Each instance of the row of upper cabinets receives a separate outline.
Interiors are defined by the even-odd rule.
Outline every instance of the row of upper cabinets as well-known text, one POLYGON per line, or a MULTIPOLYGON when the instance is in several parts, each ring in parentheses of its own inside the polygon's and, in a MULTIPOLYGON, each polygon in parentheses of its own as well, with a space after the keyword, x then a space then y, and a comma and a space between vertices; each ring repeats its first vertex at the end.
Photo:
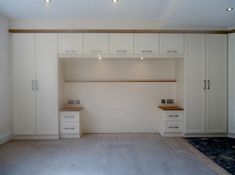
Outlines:
POLYGON ((97 54, 104 55, 108 54, 115 55, 140 54, 145 55, 168 54, 184 54, 184 34, 147 34, 115 33, 110 34, 104 33, 87 33, 83 34, 79 33, 74 34, 70 34, 59 34, 59 55, 99 55, 97 54))

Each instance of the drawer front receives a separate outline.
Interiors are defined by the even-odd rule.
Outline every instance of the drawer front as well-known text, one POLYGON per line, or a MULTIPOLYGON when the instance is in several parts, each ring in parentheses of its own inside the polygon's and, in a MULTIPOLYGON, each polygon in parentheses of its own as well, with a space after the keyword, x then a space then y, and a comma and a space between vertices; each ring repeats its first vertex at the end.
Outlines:
POLYGON ((61 112, 60 118, 60 122, 62 123, 67 122, 77 122, 77 121, 79 117, 79 113, 73 112, 61 112))
POLYGON ((167 111, 165 114, 165 121, 182 121, 182 112, 178 111, 167 111))
POLYGON ((182 132, 182 123, 180 122, 166 122, 165 125, 165 129, 164 127, 165 132, 182 132))
POLYGON ((75 124, 64 124, 60 126, 60 133, 63 134, 74 134, 79 133, 79 129, 77 125, 76 126, 76 122, 75 124))

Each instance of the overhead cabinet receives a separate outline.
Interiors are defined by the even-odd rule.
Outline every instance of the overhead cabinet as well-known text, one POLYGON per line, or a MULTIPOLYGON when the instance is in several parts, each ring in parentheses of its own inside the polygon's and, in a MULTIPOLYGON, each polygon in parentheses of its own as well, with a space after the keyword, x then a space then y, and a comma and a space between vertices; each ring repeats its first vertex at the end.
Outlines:
POLYGON ((135 34, 135 54, 159 54, 159 34, 135 34))
POLYGON ((93 55, 98 56, 96 55, 103 54, 108 54, 108 34, 91 33, 87 33, 89 34, 84 34, 84 54, 93 55))
POLYGON ((57 34, 13 34, 13 44, 14 86, 14 117, 13 121, 14 127, 14 135, 39 136, 47 135, 54 136, 58 136, 58 93, 57 89, 58 83, 57 60, 57 34))
POLYGON ((160 34, 160 53, 163 54, 183 54, 184 52, 184 34, 160 34))
POLYGON ((119 34, 115 33, 117 34, 109 34, 109 53, 112 54, 133 54, 134 52, 134 34, 129 33, 125 34, 119 34))
POLYGON ((186 98, 186 118, 185 133, 227 133, 227 35, 219 34, 210 34, 206 35, 202 34, 187 34, 186 37, 186 54, 185 59, 186 65, 186 91, 187 89, 186 98))
POLYGON ((63 34, 58 34, 58 40, 59 50, 59 54, 66 55, 79 55, 83 54, 83 34, 78 33, 78 34, 71 33, 67 33, 63 34))

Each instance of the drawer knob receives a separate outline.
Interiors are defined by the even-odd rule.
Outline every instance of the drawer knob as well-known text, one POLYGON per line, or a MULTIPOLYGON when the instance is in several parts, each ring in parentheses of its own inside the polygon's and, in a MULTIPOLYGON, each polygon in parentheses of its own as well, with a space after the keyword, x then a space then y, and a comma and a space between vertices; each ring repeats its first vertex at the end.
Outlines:
POLYGON ((179 117, 179 115, 169 115, 169 117, 179 117))
POLYGON ((175 129, 180 128, 177 126, 168 126, 170 127, 168 128, 175 129))
POLYGON ((74 130, 76 128, 70 127, 72 128, 66 127, 65 130, 74 130))
POLYGON ((75 118, 75 116, 65 116, 65 118, 75 118))

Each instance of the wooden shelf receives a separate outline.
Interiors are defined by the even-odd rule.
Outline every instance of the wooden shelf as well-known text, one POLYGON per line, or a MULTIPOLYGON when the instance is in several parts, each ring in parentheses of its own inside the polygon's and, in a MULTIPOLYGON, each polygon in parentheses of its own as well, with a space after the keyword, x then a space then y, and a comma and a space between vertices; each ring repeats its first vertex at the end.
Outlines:
POLYGON ((86 83, 93 82, 102 82, 100 83, 107 82, 112 82, 110 83, 115 82, 122 82, 133 83, 131 82, 136 83, 167 83, 176 82, 176 80, 80 80, 82 81, 78 80, 80 81, 64 81, 67 83, 71 83, 75 82, 73 83, 79 82, 77 83, 82 82, 86 83))
POLYGON ((178 106, 172 105, 164 105, 157 107, 163 110, 177 110, 181 111, 184 109, 178 106))

